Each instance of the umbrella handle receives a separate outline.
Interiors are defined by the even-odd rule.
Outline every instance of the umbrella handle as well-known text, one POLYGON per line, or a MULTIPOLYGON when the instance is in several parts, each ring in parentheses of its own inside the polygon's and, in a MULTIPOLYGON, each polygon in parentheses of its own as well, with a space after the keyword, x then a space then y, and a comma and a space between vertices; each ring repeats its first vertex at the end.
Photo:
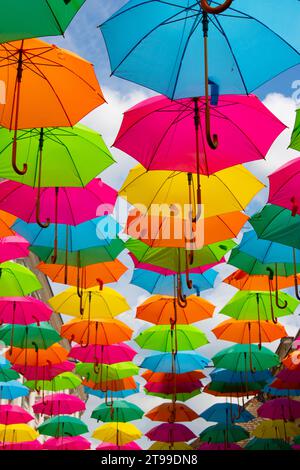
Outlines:
MULTIPOLYGON (((36 207, 36 220, 38 224, 41 228, 45 228, 49 227, 50 223, 50 219, 48 218, 47 218, 45 223, 41 222, 40 217, 40 206, 41 186, 41 182, 42 162, 43 150, 44 134, 44 130, 42 127, 40 131, 39 148, 39 157, 38 178, 37 192, 36 207)), ((58 191, 57 187, 55 191, 58 191)), ((57 203, 57 198, 56 200, 56 205, 57 203)))
MULTIPOLYGON (((288 302, 285 300, 282 305, 279 303, 278 284, 277 264, 276 262, 275 265, 275 303, 278 309, 284 309, 288 306, 288 302)), ((266 270, 269 272, 269 288, 270 292, 273 291, 272 284, 272 282, 274 278, 274 270, 269 267, 268 266, 266 270)))
POLYGON ((297 299, 300 300, 300 296, 298 287, 299 287, 298 283, 297 274, 297 270, 296 253, 295 248, 293 248, 293 255, 294 273, 294 278, 295 294, 297 299))
POLYGON ((177 303, 181 308, 185 308, 187 306, 187 302, 186 295, 185 296, 182 292, 181 277, 180 272, 177 276, 177 303))
POLYGON ((186 252, 186 269, 185 273, 186 279, 186 284, 188 288, 188 289, 192 289, 193 287, 193 282, 190 280, 189 275, 189 259, 187 251, 186 252))
POLYGON ((17 128, 14 132, 13 144, 12 149, 12 166, 14 171, 19 175, 25 175, 27 171, 28 167, 28 166, 25 162, 23 165, 23 169, 19 169, 17 165, 17 128))
POLYGON ((93 369, 95 373, 96 374, 98 374, 99 373, 101 369, 101 365, 96 363, 94 363, 93 369))
POLYGON ((233 0, 225 0, 225 2, 223 4, 216 7, 211 7, 207 2, 207 0, 201 0, 201 2, 200 4, 202 9, 207 13, 214 14, 218 14, 223 12, 231 6, 233 0))
POLYGON ((251 342, 249 345, 249 363, 251 372, 254 373, 256 372, 256 368, 253 367, 252 357, 252 353, 251 342))
POLYGON ((102 291, 104 286, 104 282, 99 278, 96 279, 99 285, 99 290, 102 291))

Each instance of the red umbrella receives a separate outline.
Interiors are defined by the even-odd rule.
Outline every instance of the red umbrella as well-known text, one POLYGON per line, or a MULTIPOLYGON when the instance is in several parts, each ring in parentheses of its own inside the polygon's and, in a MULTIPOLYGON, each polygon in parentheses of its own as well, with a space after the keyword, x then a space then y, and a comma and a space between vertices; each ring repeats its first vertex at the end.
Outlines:
POLYGON ((150 440, 155 441, 171 443, 178 442, 184 442, 189 441, 197 437, 187 426, 177 423, 162 423, 149 431, 145 434, 150 440))

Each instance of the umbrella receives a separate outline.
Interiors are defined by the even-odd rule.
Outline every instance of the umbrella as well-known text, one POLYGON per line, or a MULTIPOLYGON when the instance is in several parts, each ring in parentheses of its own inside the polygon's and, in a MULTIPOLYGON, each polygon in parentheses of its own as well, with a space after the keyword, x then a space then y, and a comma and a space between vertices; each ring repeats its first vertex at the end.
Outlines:
POLYGON ((189 400, 197 396, 201 393, 201 390, 198 388, 191 392, 178 393, 174 393, 174 390, 172 390, 172 393, 167 393, 151 392, 147 391, 147 389, 144 390, 146 395, 153 396, 163 399, 171 401, 177 401, 184 402, 189 400))
POLYGON ((274 377, 268 370, 250 372, 252 371, 235 371, 224 369, 214 369, 210 374, 210 376, 213 381, 230 383, 239 382, 243 383, 248 382, 263 382, 263 381, 267 382, 274 377))
POLYGON ((152 409, 145 414, 145 417, 153 421, 172 422, 189 422, 193 421, 199 417, 197 413, 196 413, 190 408, 182 403, 179 402, 175 403, 164 403, 152 409))
MULTIPOLYGON (((246 272, 242 270, 237 270, 232 274, 222 281, 240 290, 251 291, 270 291, 270 275, 265 274, 257 275, 251 275, 246 272)), ((277 289, 285 289, 294 285, 294 276, 286 276, 288 277, 280 276, 276 276, 277 284, 277 289)), ((297 277, 300 277, 298 274, 297 277)))
POLYGON ((134 340, 141 348, 165 352, 188 350, 194 350, 208 343, 206 335, 199 329, 191 325, 177 325, 176 322, 174 326, 166 325, 157 325, 141 332, 134 340))
MULTIPOLYGON (((82 383, 86 387, 92 388, 96 390, 100 390, 105 393, 104 398, 106 398, 106 402, 108 402, 108 392, 114 392, 126 390, 132 390, 137 387, 136 383, 132 377, 127 377, 123 379, 111 380, 101 380, 97 382, 90 380, 85 379, 82 383)), ((111 397, 114 398, 116 397, 111 397)))
POLYGON ((28 325, 33 323, 37 323, 49 321, 52 314, 51 310, 45 303, 38 299, 31 297, 27 296, 23 297, 0 297, 0 323, 6 323, 24 325, 28 325))
POLYGON ((292 370, 300 370, 300 354, 298 350, 295 350, 288 354, 282 361, 282 363, 287 369, 292 370))
POLYGON ((140 365, 141 368, 149 369, 155 372, 161 372, 174 373, 174 368, 177 374, 188 372, 199 369, 202 369, 208 365, 209 360, 202 356, 198 352, 190 351, 181 351, 176 354, 175 358, 173 358, 171 353, 165 353, 152 355, 145 358, 140 365), (172 364, 174 359, 175 364, 176 365, 172 364))
POLYGON ((245 450, 259 451, 263 450, 264 451, 270 451, 287 450, 291 450, 291 446, 288 443, 281 439, 270 439, 262 438, 264 439, 256 438, 251 438, 253 439, 249 440, 245 447, 245 450))
POLYGON ((124 445, 120 446, 119 446, 112 444, 103 443, 99 444, 96 448, 96 450, 105 451, 117 451, 121 450, 122 451, 126 450, 131 451, 142 450, 142 448, 134 442, 131 442, 124 445))
MULTIPOLYGON (((93 67, 90 63, 73 53, 37 39, 26 39, 0 45, 1 69, 0 78, 6 85, 6 102, 2 109, 0 124, 8 129, 13 129, 12 164, 14 171, 20 175, 24 175, 27 171, 27 164, 23 162, 23 166, 20 170, 17 163, 17 143, 18 129, 41 128, 56 126, 73 126, 87 114, 105 101, 94 71, 93 67), (74 93, 83 96, 81 100, 74 105, 74 93), (28 113, 28 103, 30 103, 30 113, 28 113), (7 80, 8 75, 13 78, 7 80)), ((39 158, 39 169, 42 165, 43 145, 43 131, 41 131, 38 150, 39 158)), ((37 185, 40 187, 40 180, 37 185)))
POLYGON ((25 424, 29 422, 35 418, 29 414, 29 413, 19 406, 15 405, 9 405, 11 404, 3 405, 4 404, 0 405, 0 424, 9 425, 25 423, 25 424))
POLYGON ((71 414, 79 412, 83 412, 86 408, 85 404, 80 398, 76 396, 63 393, 57 393, 50 396, 45 397, 44 400, 37 401, 33 406, 34 413, 38 414, 51 416, 55 415, 66 414, 71 414))
POLYGON ((200 417, 208 421, 212 422, 229 424, 231 422, 241 423, 245 423, 250 421, 254 419, 253 415, 239 405, 230 403, 217 403, 208 408, 200 414, 200 417))
POLYGON ((268 349, 264 347, 259 348, 257 345, 238 344, 222 350, 213 356, 212 359, 215 367, 224 368, 235 371, 256 371, 265 370, 279 365, 280 361, 277 355, 268 349))
POLYGON ((168 443, 173 443, 178 442, 189 441, 194 438, 196 438, 195 434, 186 426, 179 423, 163 423, 153 428, 145 434, 150 440, 168 443))
POLYGON ((55 329, 47 322, 42 322, 38 325, 34 324, 26 325, 5 325, 0 328, 0 341, 4 341, 4 344, 9 345, 13 348, 14 346, 21 348, 36 347, 40 349, 46 349, 55 343, 60 341, 61 338, 56 329, 55 329))
POLYGON ((281 380, 284 382, 295 382, 299 380, 300 382, 300 367, 297 371, 297 369, 285 369, 287 368, 280 370, 276 376, 276 378, 281 380))
POLYGON ((26 424, 21 423, 21 424, 0 425, 0 440, 3 443, 11 442, 12 443, 21 443, 25 441, 33 441, 37 439, 39 435, 37 431, 36 431, 26 424))
POLYGON ((78 418, 66 415, 60 415, 46 420, 37 428, 40 433, 44 435, 56 437, 67 436, 77 436, 82 434, 88 432, 88 428, 84 422, 78 418))
POLYGON ((111 364, 131 361, 137 353, 131 347, 126 344, 119 343, 105 346, 103 345, 90 345, 86 348, 84 348, 77 346, 72 347, 69 353, 69 356, 80 361, 87 363, 91 363, 100 364, 98 363, 111 364))
POLYGON ((199 446, 197 450, 204 451, 229 451, 244 450, 239 445, 232 443, 204 443, 199 446))
POLYGON ((0 43, 27 37, 54 36, 63 34, 71 21, 81 7, 85 2, 85 0, 69 0, 56 4, 52 1, 48 2, 37 2, 34 0, 29 0, 26 4, 21 0, 14 0, 14 5, 9 1, 5 1, 2 6, 1 27, 0 43))
MULTIPOLYGON (((292 211, 293 215, 300 214, 299 201, 299 166, 300 158, 297 158, 290 161, 269 175, 268 176, 270 184, 269 202, 274 205, 283 207, 292 211)), ((292 149, 296 147, 295 136, 295 130, 292 139, 293 145, 292 149)), ((299 113, 297 113, 297 121, 299 121, 299 113)))
POLYGON ((26 451, 33 451, 42 450, 42 445, 38 440, 34 440, 32 441, 28 441, 17 443, 0 443, 0 450, 17 451, 17 450, 26 451))
POLYGON ((41 366, 48 366, 52 364, 58 364, 66 361, 68 353, 63 347, 55 343, 46 349, 30 348, 25 349, 21 348, 15 347, 6 352, 6 357, 8 357, 12 364, 16 365, 41 366))
POLYGON ((230 397, 232 398, 247 397, 247 399, 252 395, 257 395, 258 392, 262 390, 266 382, 262 381, 263 382, 233 382, 229 383, 220 381, 213 381, 204 387, 203 392, 218 397, 230 397))
MULTIPOLYGON (((296 116, 295 123, 292 135, 290 144, 290 148, 297 150, 300 150, 300 145, 299 147, 300 141, 299 139, 300 135, 299 131, 300 119, 300 115, 299 110, 296 110, 296 116)), ((297 159, 296 159, 292 161, 295 162, 296 162, 297 159)))
POLYGON ((169 296, 156 295, 151 297, 137 307, 136 314, 136 318, 160 325, 165 325, 172 324, 176 321, 179 325, 192 323, 207 319, 212 317, 214 312, 215 306, 205 299, 194 296, 190 296, 186 298, 187 305, 182 307, 177 304, 174 298, 169 296))
POLYGON ((65 361, 58 364, 52 364, 52 363, 42 366, 28 366, 27 364, 23 365, 19 365, 17 364, 13 365, 13 369, 21 374, 28 380, 51 380, 60 374, 66 372, 72 371, 75 367, 75 363, 65 361))
POLYGON ((294 390, 293 389, 285 388, 274 388, 276 387, 266 385, 263 389, 263 392, 273 397, 296 397, 300 396, 300 391, 298 388, 294 390))
POLYGON ((223 322, 213 329, 212 331, 218 339, 244 344, 255 343, 259 343, 259 347, 262 342, 271 342, 288 336, 284 326, 279 323, 275 324, 269 321, 241 320, 234 320, 230 319, 223 322))
POLYGON ((130 340, 133 332, 133 330, 128 327, 121 321, 113 319, 104 319, 100 321, 92 320, 91 321, 85 320, 76 320, 78 319, 67 322, 61 327, 61 336, 62 336, 70 341, 74 341, 82 346, 94 344, 103 345, 109 345, 120 342, 130 340))
MULTIPOLYGON (((36 390, 39 394, 41 390, 44 391, 58 392, 63 390, 74 389, 81 385, 81 379, 76 375, 70 372, 63 372, 49 380, 41 379, 43 380, 29 380, 25 382, 26 386, 33 390, 36 390)), ((43 398, 44 404, 45 402, 43 398)))
POLYGON ((207 378, 201 371, 197 370, 181 374, 177 374, 158 372, 153 372, 149 370, 140 375, 146 380, 150 382, 164 383, 172 382, 176 381, 176 383, 194 382, 200 379, 207 378))
POLYGON ((20 377, 18 373, 15 370, 3 368, 0 368, 0 381, 2 382, 6 382, 17 379, 20 377))
POLYGON ((215 443, 228 443, 237 442, 248 438, 249 434, 246 430, 239 426, 234 425, 230 426, 225 423, 221 423, 214 425, 207 428, 200 434, 200 440, 204 442, 215 443))
POLYGON ((1 399, 12 400, 16 398, 23 397, 29 395, 29 389, 25 386, 16 380, 9 380, 11 381, 4 382, 0 382, 0 395, 1 399))
POLYGON ((258 410, 258 415, 262 418, 268 418, 274 420, 278 420, 293 421, 300 418, 300 402, 286 398, 278 398, 273 400, 267 401, 260 406, 258 410))
POLYGON ((252 431, 252 435, 258 438, 265 439, 281 439, 286 441, 289 437, 293 437, 299 435, 299 427, 295 423, 291 422, 286 422, 282 420, 264 420, 252 431))
POLYGON ((110 422, 99 427, 94 430, 92 437, 103 441, 118 445, 124 445, 135 440, 140 438, 142 435, 140 431, 133 425, 129 423, 110 422))
MULTIPOLYGON (((121 390, 111 390, 110 389, 109 394, 112 399, 123 399, 128 397, 137 393, 139 393, 139 389, 136 385, 135 387, 131 389, 121 390)), ((102 399, 107 399, 107 397, 108 393, 101 390, 96 390, 89 387, 85 386, 84 391, 89 395, 95 396, 102 399)))
POLYGON ((15 222, 16 218, 16 217, 4 211, 0 211, 0 236, 3 237, 7 237, 15 235, 15 232, 11 229, 11 225, 15 222))
POLYGON ((94 363, 77 363, 76 368, 77 374, 95 382, 98 382, 110 380, 117 380, 121 379, 135 375, 138 375, 139 369, 134 363, 130 362, 122 362, 109 365, 101 363, 96 368, 94 363))
POLYGON ((28 252, 29 243, 26 239, 21 236, 17 235, 5 237, 0 238, 0 262, 2 263, 9 260, 13 259, 22 258, 29 256, 29 250, 28 252))
POLYGON ((11 262, 5 262, 0 264, 0 296, 5 297, 21 297, 38 290, 41 289, 41 285, 36 277, 30 270, 23 266, 19 264, 11 262))
POLYGON ((168 383, 148 382, 145 386, 145 390, 152 393, 159 394, 172 395, 176 396, 176 394, 185 393, 191 393, 195 391, 195 390, 199 390, 203 388, 203 385, 201 381, 197 381, 181 383, 175 383, 175 376, 173 382, 168 383))
POLYGON ((52 451, 64 451, 62 450, 75 451, 90 450, 91 444, 87 439, 81 436, 64 436, 60 437, 56 437, 50 438, 44 442, 43 446, 43 450, 52 451))
POLYGON ((142 418, 144 413, 142 409, 135 405, 129 402, 123 400, 119 400, 109 404, 104 403, 96 407, 90 416, 98 421, 109 422, 125 422, 137 420, 142 418))
POLYGON ((158 442, 159 441, 155 442, 150 446, 148 450, 155 451, 168 451, 172 450, 177 451, 177 450, 182 451, 193 450, 193 448, 184 442, 178 442, 170 443, 158 442))

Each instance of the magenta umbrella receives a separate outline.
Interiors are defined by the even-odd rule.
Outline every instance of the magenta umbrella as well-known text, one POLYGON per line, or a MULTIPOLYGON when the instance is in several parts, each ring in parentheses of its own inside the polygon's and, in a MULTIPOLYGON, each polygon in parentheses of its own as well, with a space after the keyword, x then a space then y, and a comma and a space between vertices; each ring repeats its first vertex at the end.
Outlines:
POLYGON ((287 163, 271 174, 269 176, 270 185, 269 202, 275 205, 289 209, 295 214, 300 214, 300 157, 299 157, 287 163))
POLYGON ((26 451, 30 451, 43 450, 43 446, 42 445, 38 440, 33 440, 35 441, 29 441, 17 443, 6 443, 0 442, 0 450, 17 451, 21 450, 26 451))
POLYGON ((66 437, 51 438, 44 442, 43 449, 46 450, 55 451, 70 450, 72 451, 89 450, 92 444, 85 438, 81 436, 68 436, 66 437))
POLYGON ((4 405, 0 405, 0 424, 4 424, 5 425, 27 423, 34 419, 34 417, 29 414, 29 413, 19 406, 15 405, 6 404, 4 405))
POLYGON ((153 393, 172 394, 176 388, 176 393, 192 393, 193 391, 201 389, 203 385, 200 380, 194 382, 190 382, 178 383, 177 382, 175 386, 173 382, 148 382, 145 386, 145 388, 148 392, 153 393))
POLYGON ((295 339, 293 343, 293 347, 297 349, 300 349, 300 337, 299 337, 295 339))
POLYGON ((187 426, 177 423, 162 423, 149 431, 145 434, 150 440, 155 441, 171 443, 178 442, 182 442, 189 441, 197 437, 187 426))
POLYGON ((227 443, 229 444, 223 443, 204 443, 200 445, 197 450, 210 451, 220 451, 229 450, 227 451, 243 450, 239 445, 232 443, 227 443))
POLYGON ((142 450, 142 449, 139 445, 134 442, 131 442, 121 446, 118 446, 114 444, 107 443, 103 443, 99 444, 96 448, 96 450, 103 451, 108 451, 127 450, 129 451, 142 450))
POLYGON ((74 369, 76 364, 68 361, 63 362, 58 364, 54 364, 50 363, 46 366, 34 366, 14 364, 11 368, 24 376, 28 380, 32 380, 36 381, 40 380, 44 381, 47 380, 51 380, 61 373, 66 372, 70 372, 74 369))
POLYGON ((134 349, 127 345, 122 343, 116 343, 118 344, 106 345, 95 345, 91 344, 86 347, 76 346, 72 347, 69 353, 69 356, 82 362, 100 364, 100 363, 109 364, 132 361, 137 353, 134 349))
POLYGON ((21 236, 17 235, 0 238, 0 263, 10 260, 27 257, 29 254, 29 242, 21 236))
POLYGON ((276 398, 272 400, 267 401, 260 406, 258 410, 258 416, 262 418, 266 418, 274 420, 278 420, 293 421, 300 418, 300 402, 298 401, 287 398, 276 398))
POLYGON ((0 297, 0 323, 4 323, 26 325, 33 323, 39 323, 45 321, 49 321, 52 314, 52 310, 42 301, 29 296, 23 297, 0 297))
POLYGON ((76 396, 63 393, 57 393, 50 396, 47 396, 42 400, 33 405, 33 409, 36 414, 48 415, 49 416, 64 414, 71 414, 79 412, 85 411, 86 407, 84 402, 76 396))
POLYGON ((294 369, 283 369, 276 375, 276 379, 277 378, 284 382, 299 382, 300 384, 300 370, 294 369))

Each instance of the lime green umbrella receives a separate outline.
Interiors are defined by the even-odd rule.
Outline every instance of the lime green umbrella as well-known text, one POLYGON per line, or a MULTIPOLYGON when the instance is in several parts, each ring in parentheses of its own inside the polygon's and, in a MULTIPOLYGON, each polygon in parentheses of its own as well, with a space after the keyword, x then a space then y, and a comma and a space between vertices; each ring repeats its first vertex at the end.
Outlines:
POLYGON ((188 393, 184 393, 168 394, 156 392, 150 392, 146 389, 143 390, 146 395, 153 396, 164 399, 168 400, 172 400, 175 397, 177 401, 181 402, 185 402, 201 394, 201 390, 199 389, 193 391, 188 393))
POLYGON ((19 373, 14 370, 1 368, 0 371, 0 382, 9 382, 9 381, 18 379, 20 377, 19 373))
POLYGON ((0 297, 20 297, 25 296, 33 292, 38 290, 42 287, 37 278, 30 270, 23 266, 19 264, 11 262, 0 263, 0 297))
POLYGON ((117 400, 112 403, 108 404, 105 403, 101 404, 94 409, 90 417, 99 421, 108 422, 127 422, 139 419, 141 419, 144 413, 143 410, 136 405, 131 403, 124 400, 117 400))
POLYGON ((56 392, 69 389, 76 389, 81 383, 81 379, 73 373, 69 372, 64 372, 64 373, 57 375, 54 379, 50 380, 44 380, 46 381, 40 380, 36 381, 32 380, 25 382, 26 386, 31 389, 40 391, 40 390, 56 392))
POLYGON ((88 432, 88 427, 83 421, 78 418, 66 415, 59 415, 52 418, 48 419, 42 424, 37 428, 40 434, 56 437, 67 436, 77 436, 88 432))
POLYGON ((45 1, 29 0, 1 0, 0 31, 0 43, 26 38, 62 35, 78 11, 85 2, 85 0, 49 0, 45 1))
POLYGON ((237 442, 249 438, 249 434, 246 430, 239 426, 235 425, 229 426, 225 423, 219 423, 209 427, 203 431, 200 435, 200 439, 202 442, 219 443, 224 443, 237 442))
POLYGON ((252 372, 266 370, 270 368, 278 366, 280 362, 278 355, 264 347, 259 348, 257 345, 238 344, 222 350, 212 357, 212 360, 215 367, 227 369, 234 371, 250 371, 252 372))
POLYGON ((292 450, 291 445, 281 439, 270 439, 252 438, 246 445, 244 448, 245 450, 258 451, 265 451, 286 450, 292 450))
POLYGON ((193 350, 198 348, 208 343, 206 335, 196 327, 191 325, 178 325, 174 328, 170 327, 170 325, 156 325, 140 333, 135 339, 135 341, 141 348, 166 352, 193 350))
POLYGON ((139 367, 131 362, 122 362, 109 365, 105 364, 100 364, 96 366, 92 363, 77 363, 75 371, 80 375, 94 382, 98 383, 102 381, 113 380, 118 380, 133 376, 139 374, 139 367))
POLYGON ((0 340, 4 342, 7 345, 13 346, 21 348, 29 348, 36 347, 39 349, 46 349, 55 343, 60 341, 61 338, 57 331, 47 322, 41 322, 40 325, 35 324, 25 325, 5 325, 0 328, 0 340))
POLYGON ((293 132, 291 137, 290 148, 300 151, 300 110, 299 108, 296 112, 296 118, 294 127, 293 132))
MULTIPOLYGON (((84 187, 95 177, 112 164, 114 160, 100 135, 87 127, 80 124, 72 128, 43 128, 43 151, 40 187, 84 187), (56 171, 61 167, 64 171, 56 171)), ((16 181, 36 188, 39 183, 39 157, 41 130, 37 129, 23 130, 18 131, 18 157, 28 164, 28 171, 23 175, 18 174, 12 169, 11 158, 14 133, 5 128, 0 128, 0 173, 1 177, 16 181)))

